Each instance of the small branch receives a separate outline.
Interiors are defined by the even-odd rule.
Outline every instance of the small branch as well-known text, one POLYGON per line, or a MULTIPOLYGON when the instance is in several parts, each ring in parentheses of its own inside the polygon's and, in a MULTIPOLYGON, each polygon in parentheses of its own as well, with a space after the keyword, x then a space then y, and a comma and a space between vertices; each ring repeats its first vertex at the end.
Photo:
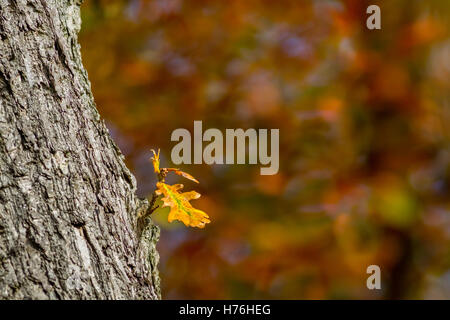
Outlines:
MULTIPOLYGON (((151 215, 155 210, 159 208, 159 204, 155 206, 156 199, 157 201, 158 196, 155 191, 152 194, 150 201, 150 203, 146 213, 143 215, 143 219, 144 219, 151 215)), ((166 175, 167 177, 168 172, 167 168, 161 168, 161 169, 157 176, 158 178, 158 182, 164 182, 165 180, 166 175)))
POLYGON ((149 208, 151 211, 157 198, 157 196, 155 192, 153 192, 149 207, 149 208))

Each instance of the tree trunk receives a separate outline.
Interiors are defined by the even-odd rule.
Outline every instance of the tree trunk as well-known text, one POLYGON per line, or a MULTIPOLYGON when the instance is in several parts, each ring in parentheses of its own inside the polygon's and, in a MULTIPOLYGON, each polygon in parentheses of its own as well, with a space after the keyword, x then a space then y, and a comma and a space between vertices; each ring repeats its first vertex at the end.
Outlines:
POLYGON ((136 181, 124 164, 122 155, 112 140, 95 107, 86 72, 82 65, 77 35, 81 25, 79 7, 81 0, 0 0, 0 298, 8 299, 160 299, 159 279, 157 270, 158 254, 155 247, 160 232, 150 219, 138 225, 138 215, 147 210, 148 201, 136 198, 136 181))

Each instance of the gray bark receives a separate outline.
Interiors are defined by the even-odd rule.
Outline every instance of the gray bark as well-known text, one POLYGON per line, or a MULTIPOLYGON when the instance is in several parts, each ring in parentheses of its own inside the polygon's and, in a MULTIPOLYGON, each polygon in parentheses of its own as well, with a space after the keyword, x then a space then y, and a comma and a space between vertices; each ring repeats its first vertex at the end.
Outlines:
POLYGON ((0 299, 160 299, 159 280, 157 268, 158 256, 155 246, 159 236, 159 229, 148 219, 138 222, 138 216, 147 210, 148 201, 137 199, 135 179, 124 164, 123 157, 111 138, 95 107, 86 71, 83 67, 77 37, 81 22, 79 8, 80 0, 0 0, 0 299))

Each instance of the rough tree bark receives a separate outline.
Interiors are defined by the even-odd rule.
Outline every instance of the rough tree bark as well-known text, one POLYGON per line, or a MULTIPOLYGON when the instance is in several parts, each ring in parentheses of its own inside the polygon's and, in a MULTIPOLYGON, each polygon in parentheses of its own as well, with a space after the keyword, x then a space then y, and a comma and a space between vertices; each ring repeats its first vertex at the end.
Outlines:
POLYGON ((4 299, 160 299, 159 280, 157 268, 158 254, 155 247, 160 232, 148 218, 145 223, 138 223, 138 216, 147 210, 148 201, 136 198, 136 181, 124 164, 123 157, 111 138, 95 107, 86 71, 83 67, 77 37, 81 22, 79 8, 81 0, 0 0, 0 297, 4 299))

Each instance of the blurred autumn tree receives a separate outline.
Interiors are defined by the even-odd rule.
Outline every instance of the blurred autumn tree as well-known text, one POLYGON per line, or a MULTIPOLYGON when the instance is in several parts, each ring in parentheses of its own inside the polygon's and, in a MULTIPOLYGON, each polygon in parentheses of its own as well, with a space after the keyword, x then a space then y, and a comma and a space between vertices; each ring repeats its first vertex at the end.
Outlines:
POLYGON ((168 0, 90 1, 83 4, 83 25, 80 38, 84 63, 88 71, 97 105, 137 177, 141 196, 149 196, 155 182, 149 161, 150 148, 161 148, 163 161, 170 163, 171 133, 176 128, 192 129, 194 120, 203 120, 203 128, 280 128, 280 173, 273 176, 259 176, 259 166, 242 165, 226 166, 190 165, 188 171, 200 180, 198 207, 210 214, 212 221, 204 230, 190 230, 178 223, 168 224, 163 212, 154 216, 163 229, 160 244, 163 298, 182 298, 450 298, 450 142, 450 72, 449 1, 363 1, 359 0, 327 1, 212 0, 194 1, 168 0), (365 28, 368 4, 379 4, 382 12, 382 30, 370 31, 365 28), (382 268, 382 291, 366 289, 366 267, 376 263, 382 268))

